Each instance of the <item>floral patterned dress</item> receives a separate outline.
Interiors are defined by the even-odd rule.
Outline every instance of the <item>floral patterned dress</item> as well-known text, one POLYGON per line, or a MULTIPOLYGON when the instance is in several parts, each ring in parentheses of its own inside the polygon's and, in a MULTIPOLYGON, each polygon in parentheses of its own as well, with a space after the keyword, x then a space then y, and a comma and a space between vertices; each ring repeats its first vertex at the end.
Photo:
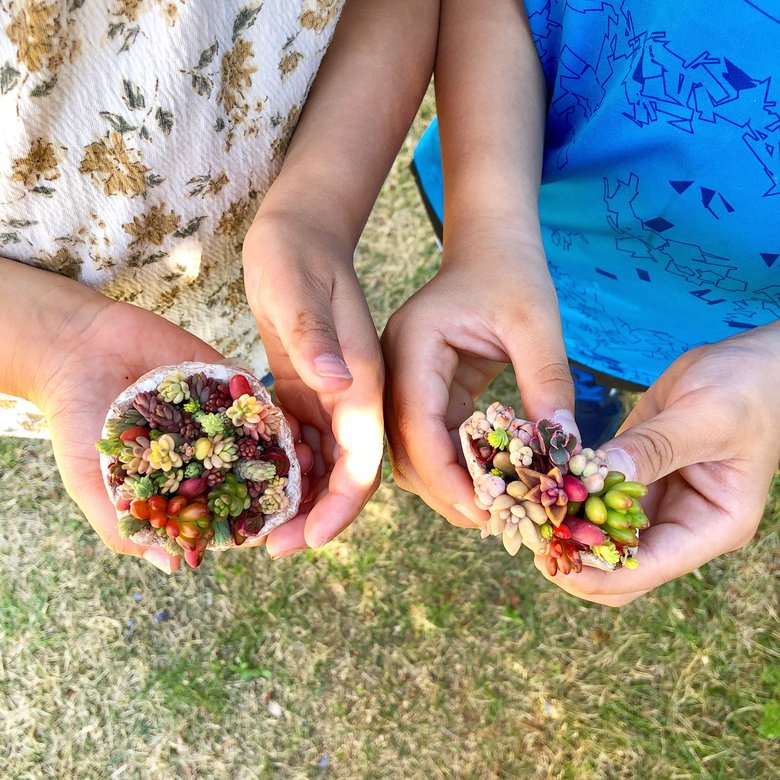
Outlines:
MULTIPOLYGON (((130 302, 163 315, 264 376, 268 366, 244 294, 241 263, 241 242, 263 196, 277 174, 307 94, 332 35, 344 0, 0 0, 0 255, 67 275, 116 299, 130 302)), ((46 436, 45 422, 35 406, 0 394, 0 434, 46 436)))

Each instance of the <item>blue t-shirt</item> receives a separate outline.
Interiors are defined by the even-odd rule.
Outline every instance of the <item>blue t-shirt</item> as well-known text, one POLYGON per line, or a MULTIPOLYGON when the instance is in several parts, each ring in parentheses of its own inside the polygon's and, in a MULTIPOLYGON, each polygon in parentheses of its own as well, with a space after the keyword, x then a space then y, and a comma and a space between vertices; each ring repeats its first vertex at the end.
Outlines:
MULTIPOLYGON (((569 357, 596 370, 642 385, 651 384, 683 351, 780 318, 780 3, 775 0, 733 0, 720 4, 698 0, 526 0, 526 10, 547 83, 548 103, 540 211, 544 244, 558 295, 569 357)), ((430 207, 442 218, 443 198, 437 123, 432 124, 415 153, 416 168, 430 207)))

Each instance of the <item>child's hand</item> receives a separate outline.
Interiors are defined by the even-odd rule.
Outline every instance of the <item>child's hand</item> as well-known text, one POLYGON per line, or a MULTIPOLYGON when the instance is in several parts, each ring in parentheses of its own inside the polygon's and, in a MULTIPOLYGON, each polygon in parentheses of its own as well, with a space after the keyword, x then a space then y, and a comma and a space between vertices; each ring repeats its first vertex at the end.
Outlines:
POLYGON ((501 242, 475 234, 463 241, 453 239, 446 249, 441 271, 391 317, 382 339, 388 374, 386 416, 395 480, 402 488, 419 495, 428 505, 455 525, 471 527, 488 516, 475 507, 472 480, 459 462, 458 427, 473 411, 473 402, 510 360, 514 366, 527 417, 534 419, 556 417, 568 429, 573 430, 573 388, 564 348, 556 298, 541 249, 511 241, 501 242))
MULTIPOLYGON (((641 533, 637 570, 605 572, 587 568, 575 576, 557 576, 552 580, 568 593, 609 606, 623 606, 657 586, 689 572, 720 555, 744 546, 753 536, 762 516, 768 492, 780 458, 780 322, 740 334, 722 342, 697 348, 681 356, 642 397, 614 440, 604 446, 613 468, 626 472, 627 478, 653 484, 643 503, 652 525, 641 533)), ((537 567, 547 577, 543 561, 537 557, 537 567)))
MULTIPOLYGON (((222 362, 222 356, 202 341, 159 316, 131 305, 114 302, 69 280, 46 273, 44 283, 63 288, 60 294, 70 297, 77 313, 60 334, 51 334, 52 350, 39 378, 43 389, 35 399, 46 415, 55 454, 65 488, 108 547, 115 552, 142 557, 168 574, 178 567, 181 559, 170 555, 160 548, 146 548, 118 535, 115 510, 104 488, 95 442, 99 439, 106 412, 116 396, 141 375, 159 366, 187 361, 222 362)), ((307 445, 298 445, 297 450, 304 472, 311 464, 311 453, 307 445)))
POLYGON ((288 217, 259 215, 244 240, 244 265, 247 296, 258 325, 275 380, 275 388, 283 407, 299 419, 303 440, 310 444, 315 454, 309 494, 304 496, 302 515, 269 534, 267 547, 271 556, 280 557, 302 549, 323 546, 354 520, 377 487, 383 442, 382 403, 383 367, 376 331, 352 265, 352 249, 333 238, 326 228, 288 217))

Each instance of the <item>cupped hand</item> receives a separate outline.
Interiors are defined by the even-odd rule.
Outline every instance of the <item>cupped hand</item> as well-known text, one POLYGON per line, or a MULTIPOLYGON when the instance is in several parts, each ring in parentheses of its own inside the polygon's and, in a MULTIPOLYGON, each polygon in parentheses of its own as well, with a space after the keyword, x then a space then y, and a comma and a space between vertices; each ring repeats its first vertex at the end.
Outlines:
MULTIPOLYGON (((650 493, 641 501, 651 522, 649 529, 641 532, 637 569, 606 572, 586 568, 579 574, 552 578, 555 583, 568 592, 585 599, 610 606, 622 606, 662 584, 690 572, 723 553, 741 548, 753 537, 761 519, 770 487, 780 456, 780 321, 695 349, 681 356, 643 395, 615 438, 604 446, 613 468, 650 485, 650 493)), ((542 559, 536 558, 537 567, 549 579, 542 559)))
POLYGON ((431 507, 454 525, 473 528, 486 520, 488 514, 475 507, 472 481, 462 464, 457 428, 472 413, 474 401, 509 361, 513 364, 526 415, 530 419, 555 418, 568 430, 575 431, 573 416, 573 388, 563 343, 556 297, 541 249, 505 245, 490 247, 474 242, 458 243, 456 250, 445 249, 445 260, 439 272, 392 316, 381 339, 388 373, 385 413, 394 475, 399 486, 420 496, 431 507))
MULTIPOLYGON (((62 294, 73 296, 74 315, 57 339, 53 340, 51 353, 47 362, 45 388, 40 400, 49 426, 55 455, 65 488, 104 542, 112 551, 141 557, 169 574, 179 567, 180 556, 172 556, 159 547, 146 547, 123 538, 118 533, 115 510, 104 487, 95 443, 100 437, 105 416, 111 403, 124 389, 145 373, 160 366, 190 361, 223 362, 223 356, 201 340, 159 316, 132 305, 112 301, 67 279, 55 278, 49 284, 63 287, 62 294)), ((311 464, 311 454, 307 446, 297 445, 304 470, 311 464)), ((298 424, 292 419, 294 433, 298 424)))
POLYGON ((352 251, 321 227, 290 218, 259 214, 245 238, 243 251, 246 292, 265 347, 280 403, 300 421, 302 438, 315 452, 308 494, 304 496, 301 515, 270 533, 267 542, 268 552, 276 558, 327 543, 355 519, 377 487, 383 447, 382 395, 384 372, 376 331, 352 264, 352 251))

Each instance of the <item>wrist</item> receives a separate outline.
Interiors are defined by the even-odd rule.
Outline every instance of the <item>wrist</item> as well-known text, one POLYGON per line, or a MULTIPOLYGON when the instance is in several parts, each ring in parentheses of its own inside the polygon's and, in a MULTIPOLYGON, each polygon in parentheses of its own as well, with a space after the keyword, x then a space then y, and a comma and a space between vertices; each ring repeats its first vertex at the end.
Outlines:
POLYGON ((536 271, 548 274, 546 258, 537 217, 525 218, 517 214, 502 211, 486 213, 479 209, 463 213, 445 227, 443 266, 461 265, 472 266, 477 270, 536 271))
POLYGON ((0 330, 4 336, 4 342, 0 351, 0 391, 32 401, 45 412, 55 375, 59 374, 73 352, 90 339, 90 328, 102 310, 113 303, 103 296, 71 279, 18 262, 0 258, 0 276, 3 280, 5 302, 0 313, 0 330))
POLYGON ((308 243, 325 245, 337 253, 351 258, 359 240, 363 225, 355 224, 345 206, 325 182, 318 183, 310 179, 300 182, 292 175, 285 176, 283 171, 263 199, 250 229, 280 233, 288 235, 297 233, 306 238, 308 243))

